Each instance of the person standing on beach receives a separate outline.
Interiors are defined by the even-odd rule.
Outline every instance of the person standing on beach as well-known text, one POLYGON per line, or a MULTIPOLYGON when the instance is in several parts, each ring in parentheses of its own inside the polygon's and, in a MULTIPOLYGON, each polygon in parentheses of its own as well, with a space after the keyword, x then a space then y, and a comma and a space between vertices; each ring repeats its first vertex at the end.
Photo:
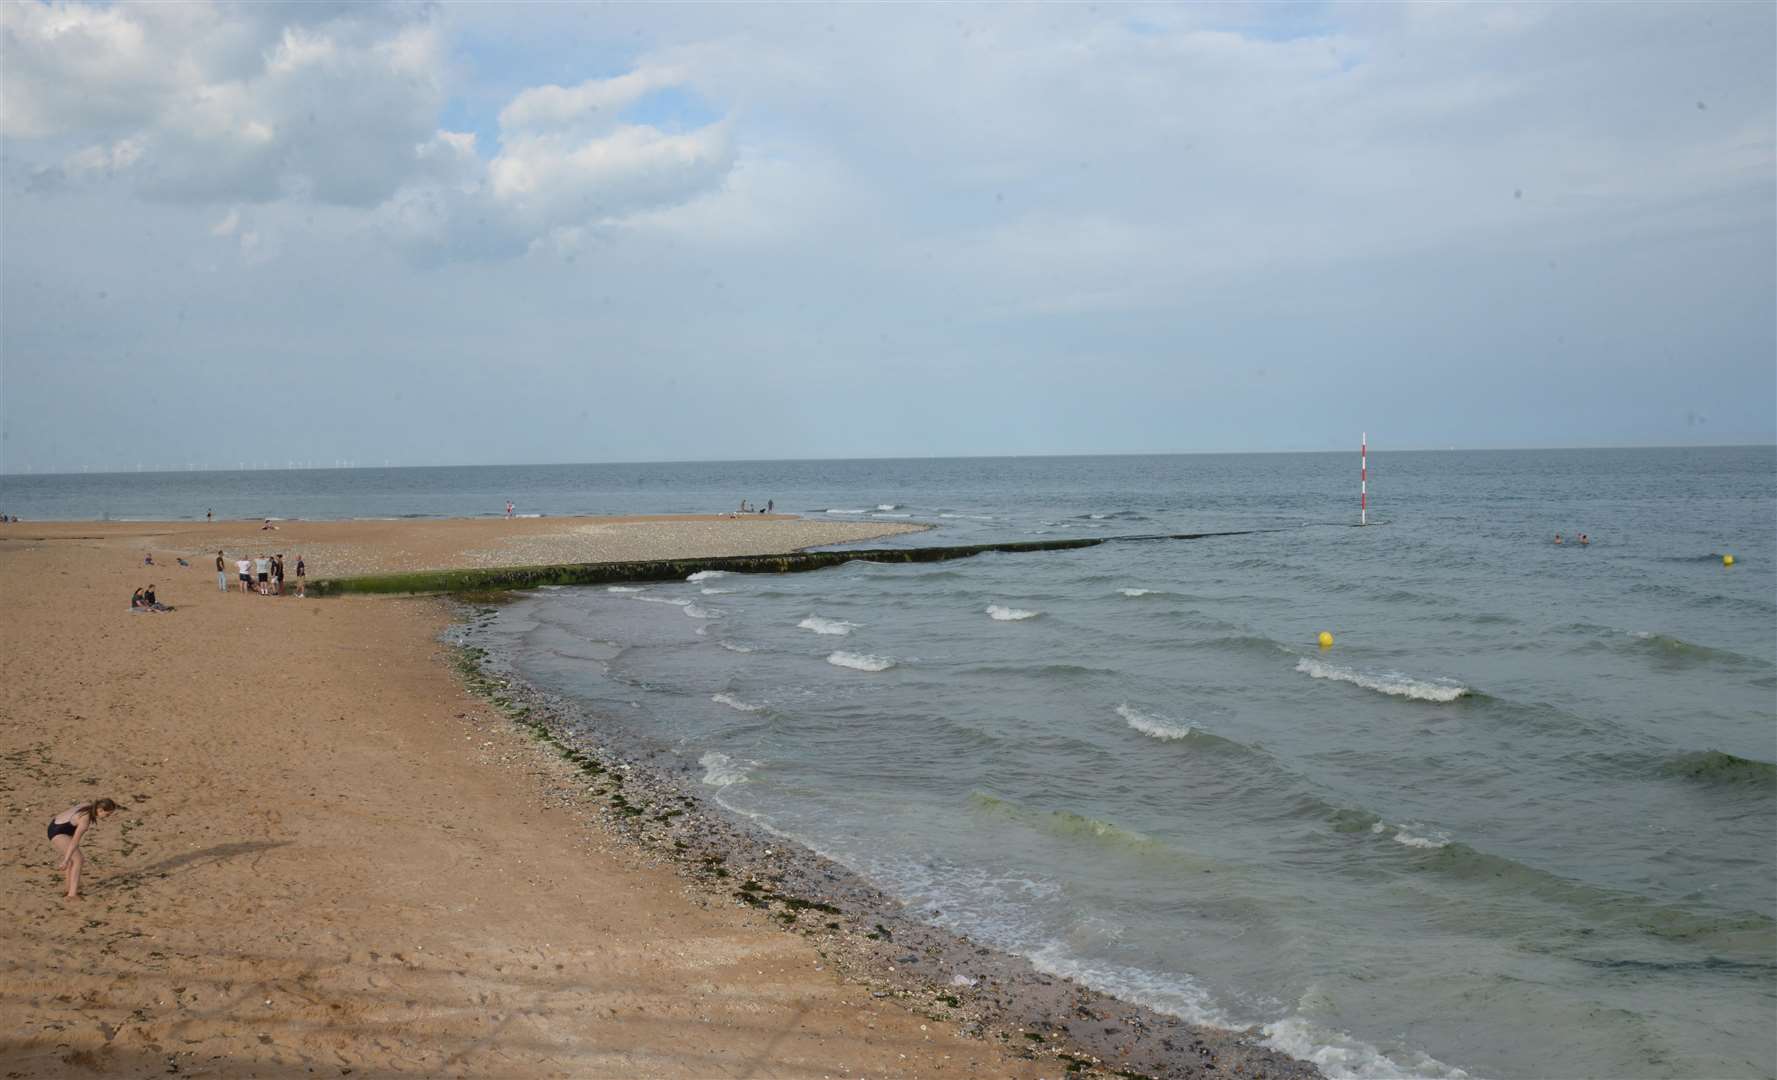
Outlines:
POLYGON ((284 571, 283 557, 281 553, 272 557, 273 589, 273 595, 281 596, 283 587, 284 571))
POLYGON ((210 509, 206 509, 206 522, 209 522, 213 520, 213 511, 210 509))
POLYGON ((100 798, 73 807, 53 817, 48 827, 48 838, 52 846, 61 857, 57 869, 65 873, 66 899, 79 899, 79 882, 84 860, 79 848, 80 842, 90 827, 99 820, 104 820, 122 808, 110 798, 100 798))
POLYGON ((241 590, 244 596, 250 591, 251 583, 251 560, 244 555, 235 562, 241 590))
POLYGON ((270 567, 269 559, 263 553, 255 558, 254 570, 257 578, 257 590, 260 595, 267 595, 269 585, 270 567))
POLYGON ((299 598, 305 598, 305 589, 304 591, 306 570, 302 555, 299 553, 295 569, 296 583, 296 596, 299 598))
POLYGON ((509 519, 513 517, 514 509, 514 504, 508 499, 505 505, 505 516, 509 519))
POLYGON ((218 550, 216 557, 216 568, 218 575, 218 585, 219 591, 226 592, 228 588, 225 564, 224 554, 222 550, 218 550))

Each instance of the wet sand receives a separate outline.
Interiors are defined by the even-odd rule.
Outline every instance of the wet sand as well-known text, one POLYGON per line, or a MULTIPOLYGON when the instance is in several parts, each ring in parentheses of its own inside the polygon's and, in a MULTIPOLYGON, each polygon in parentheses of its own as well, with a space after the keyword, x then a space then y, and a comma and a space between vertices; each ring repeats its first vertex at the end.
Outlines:
MULTIPOLYGON (((902 526, 757 518, 285 522, 273 533, 251 524, 29 523, 0 527, 0 608, 4 613, 0 788, 8 818, 0 902, 10 916, 0 941, 0 1072, 9 1075, 985 1076, 1093 1075, 1097 1069, 1055 1055, 1073 1028, 1177 1024, 1063 990, 1051 1028, 1020 1032, 1015 1025, 1034 999, 994 972, 1010 959, 978 953, 976 984, 945 994, 905 956, 937 949, 891 903, 818 863, 773 864, 748 834, 684 797, 683 813, 642 824, 647 767, 608 756, 598 768, 639 778, 628 802, 612 801, 618 786, 535 736, 540 718, 509 690, 459 673, 459 653, 438 640, 463 610, 441 598, 272 599, 217 591, 213 553, 274 551, 305 555, 312 575, 467 566, 762 553, 890 534, 902 526), (131 808, 88 832, 85 900, 63 901, 43 823, 73 802, 108 793, 131 808), (785 903, 810 872, 838 882, 839 915, 785 903), (152 580, 171 614, 131 614, 129 592, 152 580)), ((1171 1076, 1224 1052, 1222 1074, 1291 1071, 1236 1045, 1214 1050, 1186 1030, 1171 1076)))

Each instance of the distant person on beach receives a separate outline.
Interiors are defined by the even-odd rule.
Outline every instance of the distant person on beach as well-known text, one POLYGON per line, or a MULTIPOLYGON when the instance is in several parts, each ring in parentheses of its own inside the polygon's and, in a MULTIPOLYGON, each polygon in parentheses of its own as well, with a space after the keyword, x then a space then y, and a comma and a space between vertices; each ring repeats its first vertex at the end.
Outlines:
POLYGON ((213 520, 213 514, 211 510, 207 508, 206 513, 206 522, 209 522, 213 520))
POLYGON ((505 505, 505 516, 509 519, 513 517, 514 509, 514 505, 509 499, 505 505))
POLYGON ((249 558, 244 555, 236 562, 237 573, 242 594, 247 594, 251 588, 251 574, 252 564, 249 558))
POLYGON ((144 561, 143 565, 148 566, 152 566, 154 565, 151 551, 150 553, 145 553, 144 561))
POLYGON ((216 568, 218 575, 218 583, 219 591, 226 592, 228 589, 224 555, 223 551, 218 550, 216 557, 216 568))
POLYGON ((767 507, 765 512, 769 514, 774 512, 774 500, 768 499, 767 507))
POLYGON ((270 572, 270 560, 262 554, 255 558, 254 569, 257 580, 257 590, 260 595, 267 595, 270 572))
POLYGON ((149 583, 143 595, 144 606, 151 611, 163 612, 176 610, 171 606, 162 604, 156 598, 154 583, 149 583))
POLYGON ((110 798, 100 798, 88 803, 79 804, 55 816, 48 825, 48 838, 52 846, 61 857, 57 869, 65 873, 67 899, 79 899, 80 874, 84 860, 79 848, 80 841, 95 822, 106 819, 122 808, 110 798))
POLYGON ((141 586, 134 590, 130 603, 131 611, 141 610, 146 606, 144 598, 144 590, 141 586))
POLYGON ((295 568, 296 586, 296 596, 299 598, 305 598, 305 582, 306 570, 302 555, 299 553, 295 568))
POLYGON ((274 595, 283 595, 282 591, 285 572, 283 557, 281 553, 273 557, 272 561, 274 585, 273 589, 274 595))
POLYGON ((261 531, 277 531, 277 527, 273 524, 271 519, 267 517, 261 527, 261 531))

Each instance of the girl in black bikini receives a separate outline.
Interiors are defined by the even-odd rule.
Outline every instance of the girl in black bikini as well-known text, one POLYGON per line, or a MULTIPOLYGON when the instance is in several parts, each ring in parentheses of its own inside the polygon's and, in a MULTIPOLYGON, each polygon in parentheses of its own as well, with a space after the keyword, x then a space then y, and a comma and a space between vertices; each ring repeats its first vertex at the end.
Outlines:
POLYGON ((78 889, 83 858, 78 845, 88 829, 97 821, 107 818, 122 808, 110 798, 101 798, 77 805, 51 819, 48 828, 48 838, 53 848, 62 856, 57 869, 66 872, 66 898, 79 899, 78 889))

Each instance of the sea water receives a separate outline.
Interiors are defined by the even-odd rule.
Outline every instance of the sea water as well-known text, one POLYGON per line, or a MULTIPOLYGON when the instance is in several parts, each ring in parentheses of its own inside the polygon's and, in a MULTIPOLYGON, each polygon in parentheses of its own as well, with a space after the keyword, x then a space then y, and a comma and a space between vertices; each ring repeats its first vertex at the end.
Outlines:
MULTIPOLYGON (((930 920, 1027 956, 1039 966, 1190 1019, 1263 1028, 1272 1043, 1340 1075, 1739 1077, 1777 1072, 1770 1027, 1777 997, 1777 449, 1723 449, 1375 454, 1371 461, 1374 528, 1355 528, 1356 455, 1269 455, 577 467, 525 470, 397 470, 350 493, 284 473, 292 495, 256 491, 218 512, 350 516, 479 512, 511 498, 542 513, 724 510, 742 496, 821 519, 919 521, 938 527, 888 544, 1240 531, 1191 541, 1125 539, 1089 549, 909 565, 854 563, 815 573, 548 591, 502 609, 494 625, 526 678, 582 701, 599 722, 679 757, 719 803, 856 868, 930 920)), ((110 491, 112 512, 170 517, 167 505, 110 491)), ((8 477, 4 501, 41 512, 52 503, 8 477)), ((56 497, 89 513, 95 502, 72 488, 56 497)), ((196 487, 166 497, 209 503, 196 487)))

